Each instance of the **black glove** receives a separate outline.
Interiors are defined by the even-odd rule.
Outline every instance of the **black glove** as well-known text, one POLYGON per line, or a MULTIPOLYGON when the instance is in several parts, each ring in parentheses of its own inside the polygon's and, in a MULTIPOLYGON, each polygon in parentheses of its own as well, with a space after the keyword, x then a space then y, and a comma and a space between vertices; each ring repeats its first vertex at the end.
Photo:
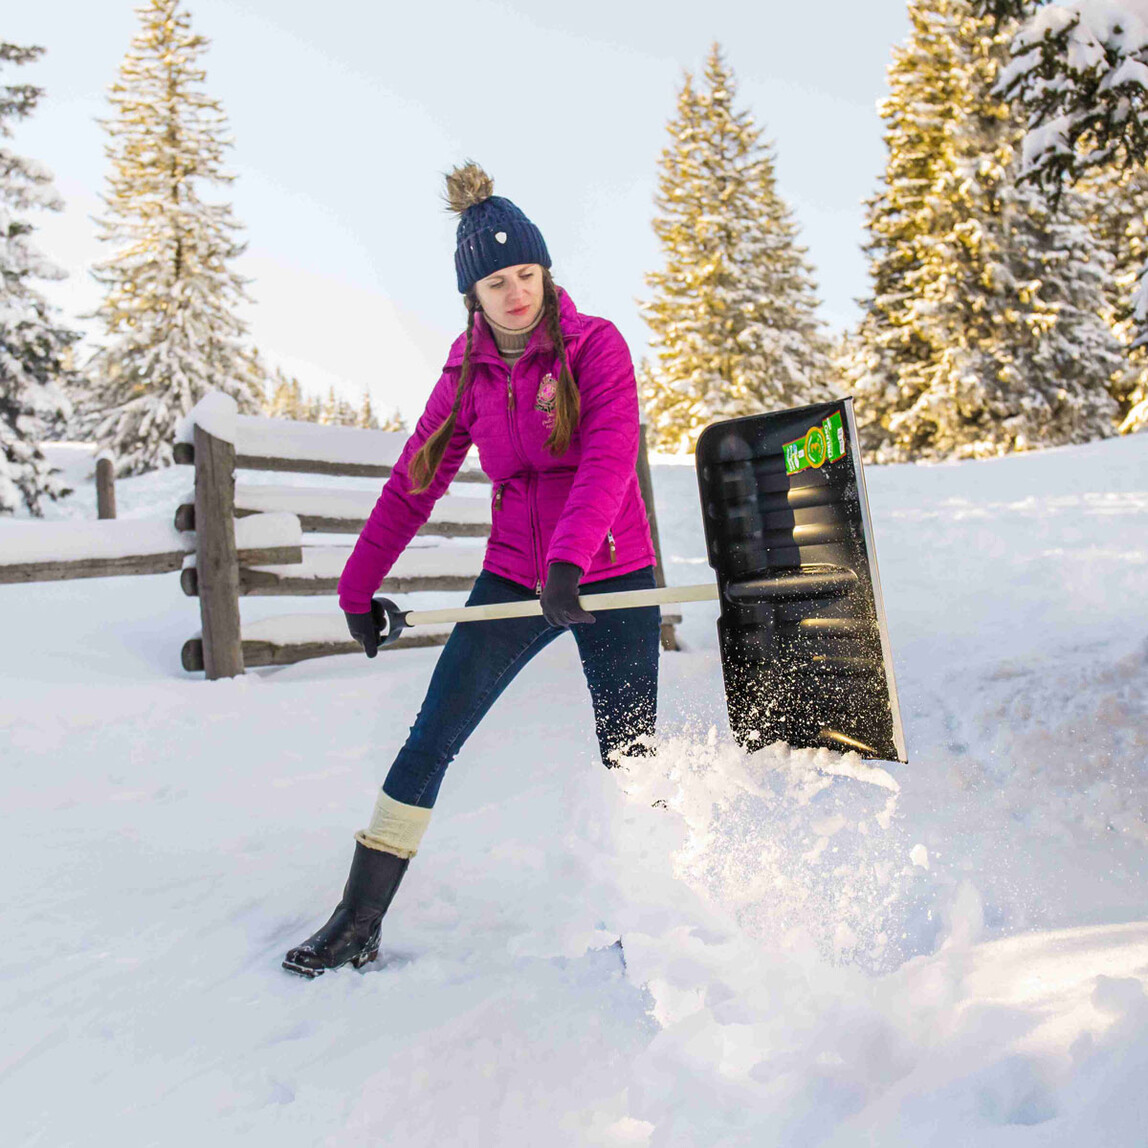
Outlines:
POLYGON ((567 628, 572 624, 596 622, 594 616, 582 609, 578 601, 578 584, 582 571, 576 564, 558 561, 550 563, 544 588, 541 595, 541 603, 544 617, 553 627, 567 628))
POLYGON ((377 657, 379 637, 385 621, 377 616, 383 611, 377 610, 373 602, 372 610, 364 613, 352 613, 344 611, 351 636, 362 646, 368 658, 377 657))

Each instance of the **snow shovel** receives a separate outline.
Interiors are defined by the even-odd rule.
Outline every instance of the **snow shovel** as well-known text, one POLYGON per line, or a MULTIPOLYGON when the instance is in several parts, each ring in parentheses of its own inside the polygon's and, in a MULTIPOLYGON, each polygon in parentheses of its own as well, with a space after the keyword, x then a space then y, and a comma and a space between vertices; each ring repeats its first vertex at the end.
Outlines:
MULTIPOLYGON (((852 400, 844 400, 718 422, 707 427, 696 444, 696 466, 709 564, 716 573, 716 583, 579 596, 580 606, 589 611, 719 600, 718 638, 729 719, 737 743, 749 751, 780 740, 794 746, 853 750, 867 758, 907 761, 895 685, 852 400)), ((388 598, 372 600, 382 648, 411 626, 542 615, 539 600, 404 613, 388 598)))

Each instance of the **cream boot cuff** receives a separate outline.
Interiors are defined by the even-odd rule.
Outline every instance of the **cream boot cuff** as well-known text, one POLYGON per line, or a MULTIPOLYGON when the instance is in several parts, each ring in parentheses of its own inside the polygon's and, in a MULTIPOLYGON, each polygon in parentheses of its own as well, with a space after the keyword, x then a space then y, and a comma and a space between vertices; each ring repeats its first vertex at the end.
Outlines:
POLYGON ((357 841, 370 848, 391 853, 402 858, 414 857, 429 822, 432 810, 396 801, 380 789, 373 814, 369 826, 355 835, 357 841))

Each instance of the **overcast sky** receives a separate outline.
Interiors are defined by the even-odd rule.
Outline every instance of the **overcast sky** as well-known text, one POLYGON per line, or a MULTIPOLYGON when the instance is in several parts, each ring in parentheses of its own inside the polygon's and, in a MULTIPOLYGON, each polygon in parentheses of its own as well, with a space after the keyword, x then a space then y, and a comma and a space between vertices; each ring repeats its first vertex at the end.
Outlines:
MULTIPOLYGON (((213 41, 205 57, 208 92, 222 101, 233 133, 231 197, 249 245, 237 267, 252 279, 251 336, 265 356, 316 389, 334 384, 354 398, 368 385, 376 405, 417 416, 464 315, 453 272, 453 224, 441 205, 442 172, 473 157, 543 231, 556 274, 582 311, 612 318, 640 359, 648 337, 635 301, 645 296, 644 272, 660 264, 650 223, 659 156, 684 70, 700 72, 711 41, 720 41, 739 83, 739 99, 776 143, 780 189, 794 210, 818 278, 825 322, 838 329, 852 323, 867 283, 862 252, 862 200, 873 192, 884 154, 876 102, 883 96, 890 47, 907 33, 904 0, 819 0, 581 1, 567 4, 454 0, 394 3, 332 0, 189 0, 193 28, 213 41)), ((108 113, 105 93, 139 24, 130 4, 103 0, 39 0, 4 6, 0 38, 48 49, 39 63, 6 71, 1 82, 33 82, 47 90, 34 117, 18 127, 13 147, 51 167, 68 209, 41 219, 40 245, 71 277, 45 290, 73 318, 99 299, 87 268, 107 253, 93 236, 105 171, 104 134, 95 119, 108 113)))

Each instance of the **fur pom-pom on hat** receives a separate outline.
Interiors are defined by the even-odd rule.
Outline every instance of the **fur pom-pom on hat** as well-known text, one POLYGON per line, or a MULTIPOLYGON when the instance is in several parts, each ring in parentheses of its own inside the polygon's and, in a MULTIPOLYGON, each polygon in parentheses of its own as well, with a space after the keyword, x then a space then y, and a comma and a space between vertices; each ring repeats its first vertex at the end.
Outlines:
POLYGON ((493 179, 475 162, 467 161, 464 165, 453 168, 446 176, 446 202, 449 210, 454 213, 460 215, 469 208, 489 199, 493 195, 494 185, 493 179))
POLYGON ((503 197, 493 195, 494 180, 476 163, 469 161, 447 173, 445 199, 449 210, 458 216, 455 259, 458 290, 464 294, 478 281, 506 267, 534 263, 550 268, 551 261, 545 242, 539 230, 514 203, 503 197))

